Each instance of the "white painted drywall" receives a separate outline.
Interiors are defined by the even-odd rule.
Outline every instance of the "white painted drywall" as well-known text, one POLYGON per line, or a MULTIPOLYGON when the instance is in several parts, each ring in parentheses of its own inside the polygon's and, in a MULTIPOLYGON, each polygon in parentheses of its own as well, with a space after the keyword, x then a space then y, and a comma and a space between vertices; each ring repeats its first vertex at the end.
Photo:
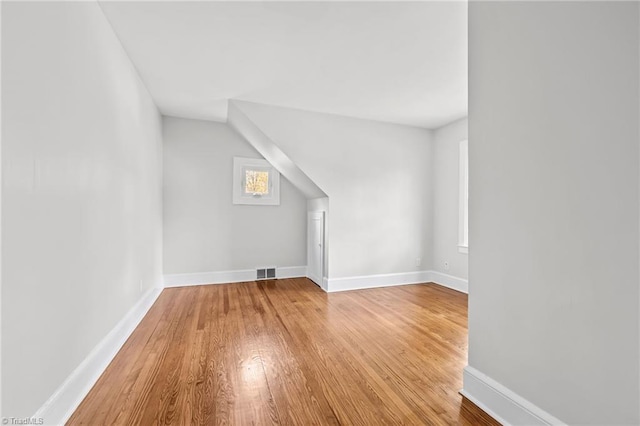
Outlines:
POLYGON ((441 125, 466 115, 467 93, 467 6, 465 1, 395 2, 368 1, 349 2, 177 1, 101 1, 101 5, 146 82, 164 115, 226 121, 227 99, 238 98, 255 102, 428 127, 441 125))
POLYGON ((246 115, 282 149, 287 156, 329 196, 331 209, 328 219, 329 239, 329 278, 338 278, 367 275, 410 272, 429 269, 427 262, 431 255, 431 152, 431 131, 425 129, 243 102, 236 102, 246 115), (422 258, 422 265, 416 266, 416 258, 422 258))
POLYGON ((3 3, 2 24, 2 247, 2 360, 3 416, 31 417, 150 287, 161 285, 162 228, 161 179, 162 155, 160 115, 97 3, 10 3, 3 3))
POLYGON ((470 67, 469 142, 470 160, 470 233, 469 364, 567 424, 638 424, 640 420, 638 316, 639 306, 639 148, 639 5, 635 2, 469 2, 470 67))
POLYGON ((232 205, 233 157, 263 158, 245 140, 226 124, 169 117, 163 117, 164 155, 164 274, 173 274, 243 270, 268 266, 289 267, 306 265, 306 198, 281 175, 279 206, 250 205, 232 205))
POLYGON ((459 145, 461 141, 468 139, 468 120, 464 118, 437 129, 434 131, 433 174, 434 190, 433 195, 433 206, 434 210, 433 221, 433 270, 460 278, 468 279, 468 254, 458 252, 459 232, 459 145), (445 262, 449 263, 449 269, 445 269, 445 262))

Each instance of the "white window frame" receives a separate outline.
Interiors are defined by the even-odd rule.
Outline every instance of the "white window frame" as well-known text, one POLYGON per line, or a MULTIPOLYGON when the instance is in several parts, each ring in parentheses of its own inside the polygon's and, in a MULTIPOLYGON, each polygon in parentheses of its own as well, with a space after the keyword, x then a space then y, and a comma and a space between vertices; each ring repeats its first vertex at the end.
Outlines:
POLYGON ((468 145, 468 140, 464 140, 459 143, 459 226, 458 249, 459 253, 468 253, 468 200, 469 178, 468 145))
POLYGON ((250 205, 280 205, 280 174, 272 165, 265 160, 252 158, 234 157, 233 162, 233 204, 250 205), (246 170, 268 171, 269 175, 269 194, 257 195, 246 193, 245 188, 246 170))

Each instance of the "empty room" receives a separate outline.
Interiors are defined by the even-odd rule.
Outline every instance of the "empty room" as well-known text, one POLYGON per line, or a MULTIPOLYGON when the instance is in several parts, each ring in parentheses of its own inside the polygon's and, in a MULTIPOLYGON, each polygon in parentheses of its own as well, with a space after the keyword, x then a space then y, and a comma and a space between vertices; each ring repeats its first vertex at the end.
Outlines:
POLYGON ((1 424, 78 425, 640 425, 640 3, 633 1, 88 1, 1 1, 0 412, 1 424))

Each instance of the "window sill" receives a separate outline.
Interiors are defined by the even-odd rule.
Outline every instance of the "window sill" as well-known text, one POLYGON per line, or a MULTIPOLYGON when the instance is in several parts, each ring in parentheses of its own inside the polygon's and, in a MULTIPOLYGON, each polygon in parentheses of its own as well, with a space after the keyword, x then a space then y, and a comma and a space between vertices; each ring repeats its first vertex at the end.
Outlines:
POLYGON ((459 253, 468 254, 468 246, 466 246, 458 245, 458 251, 459 253))

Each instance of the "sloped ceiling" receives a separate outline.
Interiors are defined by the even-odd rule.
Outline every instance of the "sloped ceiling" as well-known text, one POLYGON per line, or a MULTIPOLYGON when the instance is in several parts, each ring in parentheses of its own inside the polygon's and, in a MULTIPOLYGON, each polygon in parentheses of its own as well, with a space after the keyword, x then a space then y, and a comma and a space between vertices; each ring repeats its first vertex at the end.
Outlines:
POLYGON ((433 128, 467 115, 467 2, 121 2, 101 1, 100 5, 162 112, 167 115, 226 121, 227 99, 236 99, 319 112, 433 128))
POLYGON ((228 123, 235 130, 250 144, 271 164, 308 199, 323 198, 327 196, 318 185, 314 182, 290 159, 286 153, 281 150, 279 146, 260 129, 242 110, 242 106, 238 104, 238 101, 233 100, 229 102, 228 111, 228 123))

